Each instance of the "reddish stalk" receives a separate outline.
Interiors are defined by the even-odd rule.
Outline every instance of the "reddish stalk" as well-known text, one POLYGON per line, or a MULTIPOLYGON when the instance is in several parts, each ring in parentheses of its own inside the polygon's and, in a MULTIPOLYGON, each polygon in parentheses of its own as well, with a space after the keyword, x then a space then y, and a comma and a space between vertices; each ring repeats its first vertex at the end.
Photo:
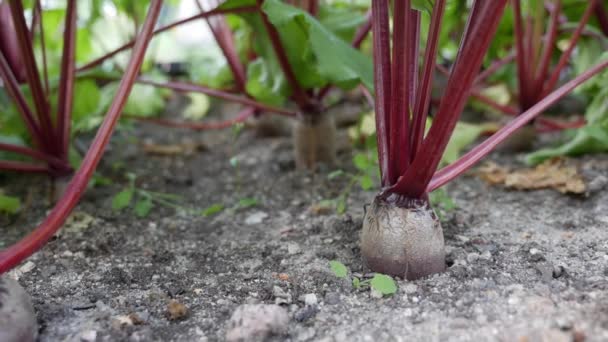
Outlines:
POLYGON ((371 10, 366 13, 366 20, 364 24, 358 28, 352 41, 352 46, 356 48, 360 48, 361 45, 364 40, 369 34, 371 32, 372 26, 371 20, 372 16, 371 10))
POLYGON ((306 92, 297 80, 296 76, 288 59, 287 53, 281 41, 280 35, 276 28, 271 24, 266 14, 261 8, 264 0, 257 0, 258 7, 258 11, 262 19, 263 24, 269 37, 278 62, 285 77, 293 92, 292 97, 301 109, 306 110, 314 110, 312 101, 306 92))
POLYGON ((559 131, 569 129, 573 129, 583 127, 587 122, 585 118, 579 118, 578 120, 570 122, 566 122, 562 121, 554 120, 542 117, 538 117, 535 122, 542 127, 538 128, 539 132, 548 132, 559 131))
POLYGON ((527 65, 525 57, 526 53, 524 47, 523 41, 524 33, 522 29, 523 23, 520 2, 519 0, 513 0, 512 3, 514 14, 514 25, 516 48, 517 72, 518 76, 519 92, 518 96, 519 98, 520 107, 524 106, 524 104, 529 103, 528 99, 528 95, 530 92, 527 87, 526 79, 526 75, 529 71, 527 65))
MULTIPOLYGON (((234 38, 226 23, 225 19, 221 16, 212 17, 206 16, 205 20, 229 65, 229 66, 234 77, 237 88, 240 92, 245 92, 247 80, 244 67, 239 58, 234 42, 234 38)), ((196 3, 200 11, 204 13, 205 11, 200 1, 201 0, 197 0, 196 3)))
POLYGON ((130 92, 142 64, 146 49, 152 36, 154 26, 160 12, 162 0, 151 0, 148 13, 134 48, 132 57, 126 70, 124 77, 119 86, 118 92, 107 113, 79 169, 74 175, 63 195, 46 219, 31 233, 19 242, 0 252, 0 274, 6 272, 37 251, 57 232, 81 197, 94 171, 102 156, 130 92))
MULTIPOLYGON (((10 171, 24 173, 48 173, 49 171, 48 167, 43 165, 38 165, 29 163, 12 161, 0 161, 0 169, 4 171, 10 171)), ((0 254, 0 259, 2 259, 2 254, 0 254)), ((2 272, 0 270, 0 275, 2 272)), ((2 260, 0 260, 1 264, 2 260)))
POLYGON ((481 102, 503 113, 512 116, 516 116, 521 112, 515 108, 508 105, 503 105, 498 103, 492 99, 484 95, 474 88, 471 92, 471 97, 472 97, 481 102))
POLYGON ((314 17, 316 17, 318 14, 319 8, 319 4, 318 0, 307 0, 307 2, 306 9, 308 13, 314 17))
POLYGON ((498 145, 507 139, 518 129, 530 122, 544 111, 578 86, 608 67, 608 61, 604 61, 596 65, 563 85, 548 95, 500 129, 493 135, 464 155, 451 165, 445 167, 436 173, 432 180, 425 191, 430 192, 445 184, 470 168, 476 163, 488 154, 498 145))
POLYGON ((534 89, 542 89, 542 85, 547 76, 555 43, 556 43, 559 26, 559 16, 561 9, 561 0, 557 0, 555 5, 552 10, 550 20, 548 31, 548 35, 540 58, 540 62, 534 79, 534 89))
POLYGON ((428 133, 421 146, 418 154, 408 169, 390 189, 390 192, 396 193, 409 198, 421 198, 426 192, 426 187, 431 180, 447 144, 466 102, 468 94, 499 21, 496 15, 502 13, 507 1, 475 1, 473 5, 473 11, 466 26, 461 44, 445 90, 445 94, 440 103, 438 111, 428 133))
POLYGON ((1 150, 18 154, 51 164, 58 168, 65 168, 66 164, 60 159, 50 155, 46 154, 34 149, 28 147, 10 144, 0 143, 0 150, 1 150))
POLYGON ((384 138, 388 136, 390 129, 389 123, 391 90, 391 74, 389 13, 388 8, 389 0, 377 0, 372 2, 372 30, 374 35, 373 50, 375 66, 374 69, 374 83, 376 96, 375 107, 375 111, 378 152, 382 186, 388 186, 391 184, 390 179, 394 177, 389 164, 389 140, 384 138))
POLYGON ((0 51, 0 76, 4 82, 4 86, 8 93, 15 103, 18 111, 20 114, 33 141, 36 146, 42 149, 45 145, 44 137, 28 105, 25 97, 21 90, 17 80, 14 75, 6 58, 3 52, 0 51))
POLYGON ((508 55, 501 59, 493 62, 490 66, 478 74, 475 80, 476 84, 484 82, 488 77, 495 73, 499 69, 515 60, 516 55, 514 52, 510 52, 508 55))
MULTIPOLYGON (((40 36, 40 39, 42 58, 43 74, 45 90, 45 93, 47 97, 49 96, 50 88, 49 84, 48 69, 47 54, 46 49, 44 29, 43 20, 42 9, 41 4, 39 0, 35 1, 35 6, 34 13, 38 13, 38 20, 34 21, 37 23, 40 36)), ((31 25, 31 35, 33 38, 35 27, 37 26, 31 25)))
POLYGON ((57 132, 61 145, 61 157, 68 163, 68 158, 71 124, 71 116, 73 104, 73 100, 75 76, 75 60, 76 38, 76 17, 77 11, 76 4, 76 0, 68 0, 67 5, 63 40, 64 44, 61 65, 61 75, 59 83, 58 103, 57 114, 57 132))
POLYGON ((599 24, 599 26, 602 32, 605 36, 608 36, 608 12, 606 9, 605 5, 601 3, 597 3, 595 7, 595 14, 599 24))
POLYGON ((166 88, 182 92, 193 92, 202 93, 214 97, 229 101, 234 102, 253 107, 260 110, 293 117, 297 116, 297 112, 282 108, 272 106, 261 103, 251 99, 215 89, 203 86, 185 82, 170 81, 166 82, 157 82, 138 78, 136 83, 147 84, 157 87, 166 88))
POLYGON ((559 60, 557 65, 554 69, 548 81, 546 81, 545 85, 542 91, 542 97, 545 97, 546 94, 552 91, 556 85, 559 79, 560 74, 568 61, 578 41, 585 26, 589 20, 592 13, 598 0, 590 0, 584 13, 577 27, 569 41, 569 45, 563 53, 559 60))
POLYGON ((48 102, 42 84, 34 56, 32 43, 29 31, 23 15, 24 10, 21 1, 10 1, 9 3, 16 33, 18 38, 19 48, 25 67, 27 79, 34 102, 42 136, 46 144, 40 147, 51 152, 57 151, 58 146, 54 145, 55 139, 54 130, 49 111, 48 102))
POLYGON ((218 122, 210 122, 202 123, 194 122, 176 121, 164 119, 144 117, 131 115, 123 114, 124 118, 132 119, 168 127, 181 128, 200 131, 205 130, 225 129, 237 124, 245 121, 256 113, 256 108, 248 107, 239 112, 235 118, 218 122))
MULTIPOLYGON (((228 9, 219 9, 217 8, 207 12, 202 13, 189 17, 183 19, 159 28, 152 33, 156 35, 186 23, 194 21, 203 18, 225 14, 233 14, 250 12, 254 12, 258 10, 257 6, 245 6, 241 7, 228 9)), ((132 40, 131 41, 100 57, 76 69, 80 72, 91 69, 101 64, 106 60, 116 55, 133 47, 136 41, 132 40)))
POLYGON ((12 72, 19 83, 22 83, 26 81, 26 75, 24 65, 19 53, 17 37, 14 23, 11 17, 11 11, 8 2, 0 2, 0 52, 5 55, 5 57, 12 72))
POLYGON ((412 154, 411 161, 415 157, 423 140, 424 136, 425 127, 429 109, 432 89, 433 78, 436 61, 438 42, 445 6, 445 0, 436 0, 433 9, 431 20, 431 24, 427 39, 422 72, 422 78, 420 82, 418 96, 415 97, 413 124, 412 131, 412 139, 411 143, 412 149, 412 154))
POLYGON ((407 167, 409 163, 410 147, 410 103, 414 83, 412 70, 408 67, 417 61, 412 59, 411 51, 415 49, 412 32, 414 17, 412 13, 410 0, 394 1, 393 14, 393 49, 391 71, 391 98, 389 110, 389 151, 388 158, 390 162, 388 176, 388 181, 392 184, 396 183, 397 178, 407 167))

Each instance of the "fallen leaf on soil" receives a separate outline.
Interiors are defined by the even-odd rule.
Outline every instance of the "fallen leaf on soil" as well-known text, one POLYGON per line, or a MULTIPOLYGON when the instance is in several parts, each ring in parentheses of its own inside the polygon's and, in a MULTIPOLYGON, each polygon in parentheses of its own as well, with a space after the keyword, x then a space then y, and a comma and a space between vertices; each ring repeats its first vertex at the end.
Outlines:
POLYGON ((168 303, 167 308, 167 318, 172 321, 179 320, 184 318, 188 315, 188 311, 187 307, 183 304, 175 300, 172 300, 168 303))
POLYGON ((151 154, 168 156, 179 155, 191 155, 198 151, 204 150, 206 148, 204 144, 200 142, 196 142, 191 140, 187 140, 180 143, 174 144, 157 144, 151 141, 147 141, 142 144, 142 148, 146 153, 151 154))
POLYGON ((478 174, 481 179, 492 185, 502 184, 508 188, 513 188, 519 190, 531 190, 551 188, 563 193, 583 194, 586 190, 586 185, 582 177, 575 166, 571 165, 566 159, 560 158, 556 158, 547 161, 533 168, 529 168, 516 170, 510 170, 495 163, 490 162, 479 169, 478 174))

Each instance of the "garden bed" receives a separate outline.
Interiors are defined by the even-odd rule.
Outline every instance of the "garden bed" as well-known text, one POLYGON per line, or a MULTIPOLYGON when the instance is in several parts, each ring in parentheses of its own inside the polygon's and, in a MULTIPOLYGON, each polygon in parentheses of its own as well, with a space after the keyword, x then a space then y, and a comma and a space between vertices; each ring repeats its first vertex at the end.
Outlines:
MULTIPOLYGON (((470 340, 533 341, 599 341, 608 339, 608 178, 608 156, 600 155, 575 160, 589 187, 585 196, 564 195, 552 190, 514 191, 486 184, 471 172, 449 185, 447 191, 459 209, 443 215, 448 271, 414 282, 398 281, 398 292, 380 299, 368 290, 353 289, 350 280, 335 277, 328 263, 338 259, 359 277, 366 277, 368 270, 363 266, 358 243, 365 203, 371 202, 375 193, 352 186, 345 214, 340 215, 319 205, 321 201, 338 197, 348 184, 346 179, 327 179, 332 169, 322 169, 315 174, 295 170, 289 137, 259 138, 247 129, 235 142, 228 132, 196 133, 141 124, 131 133, 119 132, 112 141, 99 173, 113 180, 113 184, 90 189, 58 236, 13 272, 33 298, 41 329, 41 341, 89 341, 208 341, 224 340, 234 310, 244 303, 281 303, 291 317, 285 334, 275 340, 308 341, 470 340), (126 185, 125 172, 136 173, 138 188, 180 195, 188 207, 201 209, 222 203, 224 210, 206 217, 162 207, 155 208, 145 218, 139 218, 130 210, 112 211, 112 197, 126 185), (159 156, 145 153, 137 141, 164 145, 184 143, 184 139, 200 147, 195 153, 159 156), (238 208, 239 200, 253 198, 258 203, 238 208), (238 170, 229 160, 238 160, 238 170), (308 305, 300 300, 308 294, 308 305)), ((45 214, 46 177, 3 180, 2 188, 33 199, 21 216, 2 223, 3 248, 27 233, 45 214)), ((520 155, 494 153, 490 158, 504 166, 521 167, 520 155)), ((344 147, 339 154, 341 168, 350 170, 353 151, 344 147)))

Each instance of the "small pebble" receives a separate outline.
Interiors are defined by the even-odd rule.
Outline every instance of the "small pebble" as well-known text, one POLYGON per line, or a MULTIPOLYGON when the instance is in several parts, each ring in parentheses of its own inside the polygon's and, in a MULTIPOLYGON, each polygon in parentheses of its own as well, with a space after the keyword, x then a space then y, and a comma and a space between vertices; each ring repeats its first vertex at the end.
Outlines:
POLYGON ((466 258, 468 263, 473 263, 479 259, 480 257, 481 256, 477 253, 469 253, 466 258))
POLYGON ((0 341, 5 342, 32 342, 36 340, 38 330, 36 317, 32 303, 30 298, 26 291, 20 286, 18 282, 5 276, 0 278, 0 341))
POLYGON ((310 306, 316 305, 318 301, 317 298, 316 294, 312 293, 308 293, 310 294, 307 294, 300 296, 299 300, 305 303, 305 305, 310 306))
POLYGON ((287 330, 289 321, 289 317, 287 311, 278 305, 264 304, 245 304, 238 307, 234 312, 228 323, 228 327, 226 335, 226 341, 230 342, 243 341, 258 341, 263 340, 271 336, 284 334, 287 330))
POLYGON ((317 307, 315 306, 308 306, 308 305, 303 308, 295 312, 294 317, 295 321, 301 322, 305 321, 315 316, 318 311, 317 307))
POLYGON ((544 256, 542 255, 541 251, 535 248, 531 248, 529 252, 530 254, 530 260, 534 262, 545 260, 544 256))
POLYGON ((418 291, 418 287, 416 284, 410 283, 408 283, 402 287, 402 290, 407 294, 413 294, 417 292, 418 291))
POLYGON ((81 333, 79 337, 81 342, 95 342, 97 339, 97 331, 93 330, 89 330, 81 333))
POLYGON ((379 291, 372 287, 370 291, 370 297, 376 299, 381 299, 383 296, 383 294, 379 291))
POLYGON ((274 286, 273 289, 273 295, 275 298, 275 304, 279 305, 280 304, 291 304, 292 302, 292 295, 286 292, 279 286, 274 286))
POLYGON ((261 223, 269 216, 268 214, 264 212, 258 211, 248 216, 245 220, 245 224, 248 225, 253 225, 261 223))

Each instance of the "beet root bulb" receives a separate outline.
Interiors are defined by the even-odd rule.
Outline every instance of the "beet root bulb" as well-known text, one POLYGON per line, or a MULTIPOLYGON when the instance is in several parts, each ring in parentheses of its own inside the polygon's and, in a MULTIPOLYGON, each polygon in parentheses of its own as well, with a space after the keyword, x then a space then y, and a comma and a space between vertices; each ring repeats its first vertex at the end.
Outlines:
POLYGON ((318 113, 314 115, 304 115, 295 122, 293 129, 293 138, 296 167, 300 169, 305 169, 314 170, 320 162, 329 165, 335 164, 336 158, 336 127, 334 118, 331 114, 323 113, 318 113))
POLYGON ((365 262, 372 271, 413 280, 432 274, 445 271, 445 257, 443 232, 439 221, 430 206, 425 201, 413 201, 416 203, 403 206, 377 197, 367 210, 365 215, 361 237, 361 252, 365 262))

